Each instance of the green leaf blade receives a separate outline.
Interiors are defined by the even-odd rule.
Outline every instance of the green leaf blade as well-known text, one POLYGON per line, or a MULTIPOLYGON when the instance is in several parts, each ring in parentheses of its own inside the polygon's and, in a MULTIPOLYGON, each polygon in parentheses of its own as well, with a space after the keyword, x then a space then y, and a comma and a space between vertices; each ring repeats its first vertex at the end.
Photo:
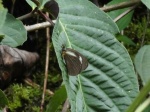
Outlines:
MULTIPOLYGON (((119 20, 116 22, 120 30, 122 30, 126 28, 129 24, 131 22, 132 14, 133 16, 133 11, 127 14, 119 20)), ((124 8, 124 9, 115 10, 110 12, 108 12, 109 16, 113 19, 115 19, 121 14, 128 10, 128 8, 124 8)), ((110 5, 114 5, 122 2, 126 2, 130 0, 114 0, 110 2, 109 1, 108 6, 110 5)))
POLYGON ((124 35, 117 35, 117 39, 122 42, 126 45, 130 45, 135 46, 137 45, 128 37, 124 35))
POLYGON ((8 45, 12 47, 15 47, 23 44, 27 39, 27 32, 25 28, 24 27, 22 22, 14 18, 12 15, 8 14, 7 14, 5 22, 1 28, 0 26, 0 34, 5 35, 5 37, 1 42, 0 44, 8 45))
POLYGON ((59 106, 67 99, 67 95, 66 90, 64 85, 60 87, 55 93, 53 97, 50 101, 47 107, 46 112, 56 112, 59 106))
POLYGON ((30 0, 26 0, 26 1, 31 7, 33 11, 37 6, 35 3, 30 0))
POLYGON ((149 67, 150 69, 150 60, 149 62, 150 58, 150 45, 146 45, 140 49, 136 55, 134 62, 135 64, 136 69, 140 76, 144 85, 150 80, 150 74, 149 76, 150 71, 149 67))
POLYGON ((0 108, 4 108, 7 104, 8 106, 8 100, 2 90, 0 88, 0 108))
POLYGON ((74 0, 70 2, 69 0, 57 1, 60 6, 60 13, 54 29, 52 40, 54 45, 55 50, 62 73, 71 106, 71 112, 98 112, 100 111, 105 112, 109 111, 114 112, 118 112, 125 111, 132 101, 136 96, 138 92, 138 87, 136 75, 135 75, 132 62, 126 50, 115 38, 113 34, 117 33, 118 29, 114 22, 103 12, 87 1, 74 0), (89 63, 88 68, 77 76, 68 76, 66 68, 61 55, 62 49, 61 45, 74 49, 80 53, 87 58, 89 63), (74 7, 74 12, 71 3, 76 4, 74 7))

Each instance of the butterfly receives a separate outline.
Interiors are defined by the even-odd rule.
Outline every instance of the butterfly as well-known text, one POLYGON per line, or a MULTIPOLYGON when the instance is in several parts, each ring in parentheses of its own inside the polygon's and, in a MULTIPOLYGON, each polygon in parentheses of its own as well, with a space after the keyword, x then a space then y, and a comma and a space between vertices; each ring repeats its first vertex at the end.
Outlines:
POLYGON ((88 62, 86 58, 87 57, 85 57, 77 51, 73 49, 69 48, 62 47, 62 56, 65 62, 68 73, 68 75, 75 76, 79 74, 88 67, 88 62))

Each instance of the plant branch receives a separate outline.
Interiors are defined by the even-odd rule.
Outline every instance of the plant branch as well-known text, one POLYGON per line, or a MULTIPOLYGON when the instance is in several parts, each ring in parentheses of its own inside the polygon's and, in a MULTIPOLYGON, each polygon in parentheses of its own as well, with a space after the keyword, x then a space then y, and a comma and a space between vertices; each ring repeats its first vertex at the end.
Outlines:
MULTIPOLYGON (((25 28, 28 32, 37 30, 41 29, 52 26, 49 22, 42 22, 44 23, 40 23, 29 26, 24 26, 25 28)), ((56 23, 56 21, 53 21, 53 23, 56 23)))
POLYGON ((17 18, 17 19, 22 20, 24 20, 25 19, 33 16, 33 12, 31 12, 29 13, 24 15, 17 18))
POLYGON ((131 0, 133 1, 123 2, 115 5, 105 6, 101 8, 100 9, 106 12, 112 11, 115 10, 124 8, 132 6, 141 2, 141 0, 131 0))
POLYGON ((33 15, 37 15, 37 11, 38 9, 37 6, 34 10, 29 13, 19 17, 16 19, 22 20, 32 17, 33 15))
POLYGON ((147 108, 150 103, 150 98, 147 98, 136 110, 135 112, 144 112, 144 111, 146 108, 146 106, 147 108))
POLYGON ((68 98, 67 98, 63 106, 62 112, 67 112, 67 111, 69 108, 69 102, 68 98))
POLYGON ((10 13, 13 14, 14 10, 14 8, 16 0, 12 0, 12 4, 10 13))
MULTIPOLYGON (((122 8, 130 7, 130 8, 130 9, 125 12, 117 17, 114 21, 118 21, 120 18, 124 16, 131 11, 139 4, 141 0, 131 0, 133 1, 123 2, 116 5, 113 5, 100 8, 102 10, 106 12, 113 11, 111 10, 116 10, 122 8), (131 7, 129 6, 133 6, 131 7)), ((44 23, 40 23, 33 25, 29 26, 25 26, 25 27, 28 32, 31 31, 42 29, 53 25, 48 22, 42 22, 44 23)), ((30 17, 30 13, 28 16, 27 14, 24 18, 23 16, 18 18, 18 19, 27 18, 25 17, 30 17)), ((52 22, 55 23, 55 21, 52 22)))
MULTIPOLYGON (((42 99, 41 103, 40 112, 43 112, 44 101, 45 99, 45 94, 47 86, 48 70, 49 62, 50 46, 50 28, 48 28, 50 27, 46 28, 46 36, 47 42, 46 46, 47 44, 46 53, 46 59, 45 72, 44 85, 43 90, 42 99)), ((47 12, 46 14, 48 16, 49 16, 47 12)))
POLYGON ((138 6, 139 5, 135 5, 131 7, 129 7, 129 9, 124 12, 114 19, 114 22, 116 22, 126 15, 138 6))

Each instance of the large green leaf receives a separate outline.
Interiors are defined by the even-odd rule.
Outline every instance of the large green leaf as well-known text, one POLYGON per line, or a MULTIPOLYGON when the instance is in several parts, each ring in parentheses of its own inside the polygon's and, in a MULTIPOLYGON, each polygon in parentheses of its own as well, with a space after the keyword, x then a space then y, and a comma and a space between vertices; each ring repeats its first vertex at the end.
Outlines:
POLYGON ((2 90, 0 88, 0 108, 4 107, 8 104, 8 100, 2 90))
MULTIPOLYGON (((12 15, 8 14, 7 14, 6 18, 3 24, 0 25, 0 35, 5 35, 4 38, 0 43, 1 44, 8 45, 12 47, 15 47, 21 45, 26 41, 27 37, 27 32, 24 27, 21 21, 18 20, 13 17, 12 15)), ((1 18, 1 14, 0 16, 1 18)))
POLYGON ((146 45, 140 49, 136 55, 134 62, 135 64, 136 69, 140 76, 144 85, 150 80, 150 73, 149 75, 150 71, 150 45, 146 45))
POLYGON ((149 8, 150 10, 150 0, 141 0, 143 3, 144 4, 148 7, 146 8, 149 8))
MULTIPOLYGON (((118 21, 116 22, 120 30, 122 30, 128 26, 131 21, 132 15, 133 15, 133 11, 123 17, 118 21)), ((124 8, 124 9, 115 10, 108 13, 111 18, 114 19, 127 10, 128 10, 128 8, 124 8)), ((115 0, 111 1, 108 5, 113 5, 123 2, 128 1, 130 0, 115 0)))
POLYGON ((59 5, 60 11, 59 16, 56 23, 53 31, 52 42, 53 42, 59 65, 61 69, 69 100, 71 104, 71 112, 109 112, 107 111, 115 112, 121 112, 126 110, 128 106, 132 103, 132 100, 137 96, 138 90, 137 78, 134 72, 133 65, 131 60, 126 50, 116 39, 113 34, 115 34, 119 31, 116 25, 111 19, 111 18, 93 4, 86 0, 57 0, 59 5), (88 68, 77 76, 68 76, 66 68, 63 60, 61 55, 62 49, 62 45, 74 49, 79 52, 87 58, 89 63, 88 68))

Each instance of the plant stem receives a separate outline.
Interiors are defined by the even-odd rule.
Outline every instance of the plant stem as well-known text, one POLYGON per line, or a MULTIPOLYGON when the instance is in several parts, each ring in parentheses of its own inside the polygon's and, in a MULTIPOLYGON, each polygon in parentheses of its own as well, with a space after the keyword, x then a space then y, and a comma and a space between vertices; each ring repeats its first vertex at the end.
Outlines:
POLYGON ((135 112, 144 112, 144 111, 146 108, 146 106, 147 108, 150 103, 150 98, 147 98, 136 110, 135 112))
POLYGON ((143 87, 141 91, 135 99, 132 104, 131 104, 126 112, 135 112, 136 108, 142 103, 148 94, 150 90, 150 79, 149 82, 143 87))
POLYGON ((106 12, 112 11, 115 10, 124 8, 132 6, 137 4, 141 2, 141 0, 133 0, 125 2, 124 2, 114 5, 112 5, 100 8, 102 10, 106 12))
MULTIPOLYGON (((42 22, 44 23, 39 23, 29 26, 24 26, 25 28, 28 32, 37 30, 46 28, 47 27, 53 26, 48 22, 42 22)), ((56 22, 54 21, 53 21, 54 23, 56 22)))
POLYGON ((67 112, 67 111, 69 108, 69 102, 68 98, 67 98, 63 106, 63 108, 61 112, 67 112))
POLYGON ((137 7, 137 5, 133 5, 135 6, 129 7, 130 8, 118 16, 114 19, 114 22, 116 22, 126 15, 130 12, 137 7))
MULTIPOLYGON (((49 47, 50 49, 50 28, 48 28, 50 27, 46 28, 46 36, 47 42, 46 46, 47 44, 46 53, 46 59, 45 72, 44 84, 42 98, 41 105, 40 112, 43 112, 44 101, 45 99, 45 94, 47 86, 48 70, 49 62, 49 57, 50 51, 49 47)), ((48 12, 47 14, 46 12, 47 16, 49 16, 48 12)))

